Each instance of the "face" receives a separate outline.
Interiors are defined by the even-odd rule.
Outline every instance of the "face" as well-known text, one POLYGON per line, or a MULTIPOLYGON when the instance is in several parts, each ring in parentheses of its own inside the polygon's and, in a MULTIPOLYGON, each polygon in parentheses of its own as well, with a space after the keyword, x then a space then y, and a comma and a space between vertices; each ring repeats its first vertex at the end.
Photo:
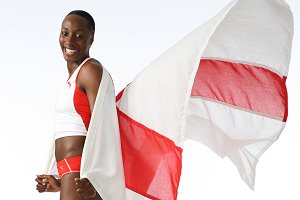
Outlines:
POLYGON ((69 63, 75 63, 79 65, 83 60, 89 56, 89 50, 91 45, 93 41, 93 34, 91 30, 89 29, 89 25, 87 20, 80 16, 74 15, 70 15, 66 17, 62 23, 61 31, 59 39, 59 41, 63 54, 65 60, 69 63))

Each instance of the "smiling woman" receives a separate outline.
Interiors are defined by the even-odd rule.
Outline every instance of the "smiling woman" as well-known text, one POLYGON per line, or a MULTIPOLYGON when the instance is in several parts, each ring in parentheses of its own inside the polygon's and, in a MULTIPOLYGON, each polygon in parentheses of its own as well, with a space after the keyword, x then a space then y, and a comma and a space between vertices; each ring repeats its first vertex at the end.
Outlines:
POLYGON ((93 186, 87 178, 80 178, 80 173, 81 157, 84 146, 95 101, 101 81, 103 69, 100 63, 96 60, 89 57, 89 53, 90 47, 94 40, 95 26, 94 20, 90 14, 84 11, 77 10, 69 13, 62 22, 61 31, 59 41, 62 50, 63 56, 67 63, 67 68, 69 73, 69 77, 58 98, 55 109, 55 156, 57 163, 57 169, 60 179, 56 179, 53 175, 38 175, 36 179, 37 183, 37 190, 40 192, 56 192, 60 191, 60 200, 79 200, 88 198, 92 200, 97 200, 102 199, 93 186))
MULTIPOLYGON (((87 57, 89 57, 89 49, 93 42, 94 38, 95 28, 95 24, 93 18, 88 14, 84 12, 80 11, 71 11, 67 16, 62 23, 61 32, 59 39, 60 44, 65 60, 70 64, 74 63, 78 65, 87 57)), ((68 68, 69 72, 72 68, 70 69, 68 68)))

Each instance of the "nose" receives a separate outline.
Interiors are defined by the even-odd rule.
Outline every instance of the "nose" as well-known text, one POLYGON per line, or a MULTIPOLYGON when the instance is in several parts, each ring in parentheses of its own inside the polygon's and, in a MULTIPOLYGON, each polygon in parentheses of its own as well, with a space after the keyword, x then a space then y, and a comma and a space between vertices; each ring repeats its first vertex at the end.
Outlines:
POLYGON ((74 44, 75 40, 75 35, 70 33, 66 38, 65 36, 65 43, 69 44, 70 45, 74 44))

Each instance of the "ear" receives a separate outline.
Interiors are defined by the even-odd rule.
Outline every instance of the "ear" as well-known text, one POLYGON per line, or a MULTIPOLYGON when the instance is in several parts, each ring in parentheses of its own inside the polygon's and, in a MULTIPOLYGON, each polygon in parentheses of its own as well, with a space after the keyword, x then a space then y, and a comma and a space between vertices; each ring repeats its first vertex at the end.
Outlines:
POLYGON ((94 36, 95 35, 91 36, 90 43, 90 45, 92 45, 94 41, 94 36))

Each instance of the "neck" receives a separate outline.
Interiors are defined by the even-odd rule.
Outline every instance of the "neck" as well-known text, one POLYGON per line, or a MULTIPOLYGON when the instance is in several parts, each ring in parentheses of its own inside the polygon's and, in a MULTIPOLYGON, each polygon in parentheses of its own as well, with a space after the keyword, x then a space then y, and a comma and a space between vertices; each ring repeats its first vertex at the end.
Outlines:
POLYGON ((70 77, 73 73, 83 61, 87 58, 88 58, 88 56, 76 62, 67 62, 67 67, 69 75, 70 77))

